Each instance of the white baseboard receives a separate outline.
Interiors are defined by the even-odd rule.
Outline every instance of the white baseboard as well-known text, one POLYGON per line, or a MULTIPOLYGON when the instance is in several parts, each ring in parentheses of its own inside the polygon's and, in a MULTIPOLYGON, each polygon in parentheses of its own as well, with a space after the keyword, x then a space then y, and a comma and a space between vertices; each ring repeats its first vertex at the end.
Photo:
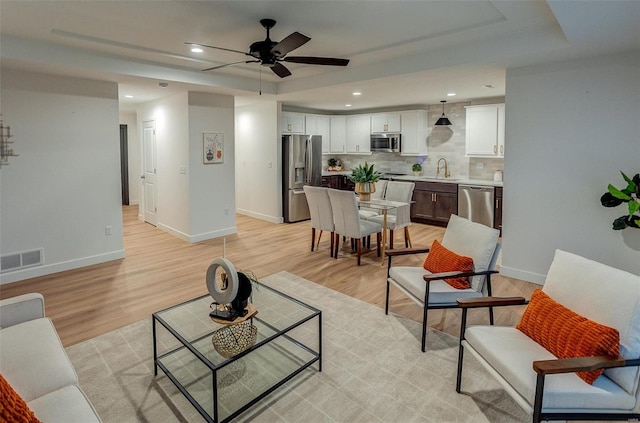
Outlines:
POLYGON ((512 278, 534 283, 539 285, 543 285, 546 279, 546 275, 525 271, 520 269, 516 269, 504 266, 501 266, 499 270, 500 275, 512 278))
POLYGON ((179 238, 188 243, 194 243, 207 240, 221 237, 237 233, 237 228, 235 227, 226 228, 218 230, 194 235, 190 235, 185 233, 163 224, 159 223, 157 227, 162 230, 171 234, 179 238))
POLYGON ((12 272, 7 272, 0 275, 0 285, 2 285, 51 274, 74 269, 121 259, 125 257, 125 250, 118 250, 111 252, 72 260, 63 262, 48 264, 40 266, 17 270, 12 272))
POLYGON ((241 209, 236 209, 236 213, 248 216, 254 218, 267 221, 269 222, 278 224, 279 223, 284 223, 284 221, 283 217, 275 217, 262 214, 247 210, 241 209))

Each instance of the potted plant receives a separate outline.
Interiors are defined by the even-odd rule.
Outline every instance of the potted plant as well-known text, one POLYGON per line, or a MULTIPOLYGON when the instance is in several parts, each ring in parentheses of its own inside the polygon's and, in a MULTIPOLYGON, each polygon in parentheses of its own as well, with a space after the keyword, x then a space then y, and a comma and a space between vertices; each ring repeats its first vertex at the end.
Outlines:
POLYGON ((369 201, 371 193, 375 192, 375 184, 380 178, 382 174, 374 169, 374 164, 370 165, 365 161, 364 165, 360 164, 356 169, 352 169, 352 173, 349 177, 350 181, 355 182, 355 192, 359 194, 362 201, 369 201))
POLYGON ((415 176, 420 176, 422 173, 422 164, 420 163, 414 163, 412 166, 412 170, 415 176))
POLYGON ((624 215, 614 220, 613 225, 613 230, 621 230, 629 227, 640 228, 640 216, 638 213, 640 210, 640 174, 636 174, 633 178, 630 178, 621 171, 622 176, 627 183, 626 187, 620 190, 611 184, 608 185, 608 192, 602 195, 601 200, 601 204, 606 207, 615 207, 623 203, 628 203, 628 215, 624 215))

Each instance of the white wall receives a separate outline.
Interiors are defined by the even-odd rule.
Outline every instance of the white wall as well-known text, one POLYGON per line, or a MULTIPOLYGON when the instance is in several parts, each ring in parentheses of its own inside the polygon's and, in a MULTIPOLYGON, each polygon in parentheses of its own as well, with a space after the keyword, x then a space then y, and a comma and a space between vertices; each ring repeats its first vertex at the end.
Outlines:
MULTIPOLYGON (((157 219, 158 227, 187 241, 190 237, 189 202, 189 179, 187 174, 181 174, 179 169, 183 166, 188 167, 189 159, 189 133, 188 110, 188 96, 185 92, 147 103, 138 108, 137 113, 139 131, 143 126, 143 122, 151 120, 155 121, 156 135, 157 185, 157 219)), ((144 199, 141 195, 141 211, 143 208, 144 199)))
POLYGON ((280 106, 276 101, 264 100, 258 100, 253 103, 236 108, 236 178, 237 212, 243 214, 275 223, 283 223, 281 186, 282 168, 282 150, 278 127, 280 106))
POLYGON ((141 150, 140 139, 137 121, 137 117, 135 112, 119 112, 120 124, 127 125, 128 149, 128 169, 129 179, 128 183, 129 191, 129 199, 130 205, 134 205, 139 204, 140 198, 141 178, 141 150))
POLYGON ((604 208, 598 200, 610 183, 622 187, 621 169, 631 177, 640 171, 640 51, 629 54, 592 58, 585 60, 507 70, 506 99, 506 154, 505 159, 503 256, 501 273, 528 281, 543 283, 556 247, 640 275, 640 230, 612 231, 612 221, 625 213, 626 207, 604 208))
POLYGON ((0 283, 7 283, 124 257, 122 230, 120 175, 118 97, 117 85, 114 83, 7 70, 3 70, 1 92, 3 121, 12 128, 15 151, 21 156, 11 158, 10 164, 1 170, 0 249, 2 255, 40 248, 44 248, 44 265, 2 274, 0 283), (105 226, 111 226, 111 236, 105 236, 105 226))
POLYGON ((217 237, 237 232, 235 217, 235 145, 234 122, 234 98, 230 96, 193 92, 189 92, 189 165, 188 170, 190 190, 190 241, 194 242, 217 237), (224 137, 224 153, 223 164, 203 164, 203 132, 223 133, 224 137))

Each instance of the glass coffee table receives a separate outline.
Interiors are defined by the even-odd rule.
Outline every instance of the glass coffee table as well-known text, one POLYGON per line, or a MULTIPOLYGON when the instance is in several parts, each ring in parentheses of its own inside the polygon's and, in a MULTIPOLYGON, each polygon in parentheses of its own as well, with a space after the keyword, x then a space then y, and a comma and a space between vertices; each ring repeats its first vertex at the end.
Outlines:
POLYGON ((159 367, 205 419, 209 422, 228 422, 316 362, 321 372, 321 344, 322 330, 321 311, 261 283, 254 283, 251 303, 257 311, 256 315, 242 323, 232 325, 216 323, 209 316, 212 299, 208 294, 154 313, 152 317, 153 328, 154 374, 157 375, 159 367))

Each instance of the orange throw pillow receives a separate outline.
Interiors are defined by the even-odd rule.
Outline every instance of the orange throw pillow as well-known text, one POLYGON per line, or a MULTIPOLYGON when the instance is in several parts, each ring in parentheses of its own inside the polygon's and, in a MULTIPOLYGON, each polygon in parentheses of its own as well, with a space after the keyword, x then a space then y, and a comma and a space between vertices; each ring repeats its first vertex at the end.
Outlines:
POLYGON ((28 407, 26 403, 13 388, 0 373, 0 422, 33 423, 42 423, 35 415, 28 407))
MULTIPOLYGON (((591 356, 608 356, 614 358, 619 356, 620 343, 618 330, 598 323, 588 319, 572 311, 554 300, 541 290, 537 288, 533 293, 530 301, 517 328, 557 357, 562 359, 567 358, 591 356)), ((591 384, 605 371, 603 369, 575 373, 587 383, 591 384)))
MULTIPOLYGON (((426 270, 432 273, 438 273, 456 271, 472 272, 474 269, 473 259, 469 257, 459 255, 449 250, 443 246, 436 240, 434 240, 423 266, 426 270)), ((459 278, 451 278, 443 280, 456 289, 464 289, 471 288, 467 278, 461 277, 459 278)))

